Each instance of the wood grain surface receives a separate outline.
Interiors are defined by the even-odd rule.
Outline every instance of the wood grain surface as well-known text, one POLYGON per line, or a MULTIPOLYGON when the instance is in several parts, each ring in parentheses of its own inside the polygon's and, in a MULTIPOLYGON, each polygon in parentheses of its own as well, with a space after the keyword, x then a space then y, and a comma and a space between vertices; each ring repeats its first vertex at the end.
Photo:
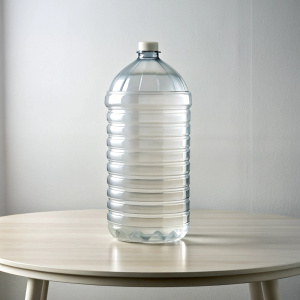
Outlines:
POLYGON ((151 245, 120 242, 111 237, 107 229, 106 210, 87 210, 85 211, 64 211, 37 213, 7 216, 0 218, 0 263, 3 267, 8 266, 21 269, 62 274, 88 276, 151 278, 183 278, 238 275, 245 274, 254 274, 274 271, 295 270, 300 267, 300 219, 286 217, 235 212, 191 210, 191 226, 187 235, 182 241, 168 244, 151 245))

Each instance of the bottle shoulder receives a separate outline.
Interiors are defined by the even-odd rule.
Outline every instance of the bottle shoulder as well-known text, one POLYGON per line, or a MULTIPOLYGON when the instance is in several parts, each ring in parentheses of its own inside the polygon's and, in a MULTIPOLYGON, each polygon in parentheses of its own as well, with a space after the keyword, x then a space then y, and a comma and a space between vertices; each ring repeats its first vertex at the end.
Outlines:
POLYGON ((188 90, 187 86, 183 79, 178 72, 162 60, 159 58, 154 59, 137 59, 130 64, 121 71, 114 79, 110 87, 109 92, 187 92, 188 90))

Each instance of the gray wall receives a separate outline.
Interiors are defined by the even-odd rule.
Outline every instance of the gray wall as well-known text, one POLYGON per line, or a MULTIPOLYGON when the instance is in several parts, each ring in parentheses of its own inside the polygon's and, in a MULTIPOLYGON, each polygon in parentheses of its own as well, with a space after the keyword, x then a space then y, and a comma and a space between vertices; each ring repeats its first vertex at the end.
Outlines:
MULTIPOLYGON (((4 68, 3 70, 4 64, 4 57, 3 32, 3 2, 4 1, 0 0, 0 216, 1 216, 6 214, 5 209, 5 170, 4 165, 5 167, 4 146, 4 107, 4 68)), ((2 291, 4 287, 3 283, 5 283, 7 276, 1 273, 0 274, 0 300, 3 295, 2 291)))
POLYGON ((5 130, 4 127, 5 123, 4 118, 4 51, 3 26, 4 22, 3 17, 3 2, 4 1, 0 0, 0 216, 5 215, 5 167, 4 146, 5 142, 4 137, 5 130))
MULTIPOLYGON (((300 58, 300 1, 220 1, 141 0, 87 1, 61 0, 43 1, 4 0, 5 100, 6 204, 7 214, 53 210, 92 208, 106 208, 106 131, 106 109, 103 103, 105 94, 111 81, 120 69, 136 58, 137 42, 141 40, 156 40, 160 42, 162 58, 179 71, 186 81, 193 96, 192 118, 191 201, 193 208, 228 209, 280 214, 300 217, 300 120, 300 58)), ((207 288, 159 289, 139 289, 81 286, 51 283, 49 299, 100 299, 110 297, 117 299, 172 299, 248 299, 247 285, 207 288)), ((0 298, 8 300, 23 299, 26 280, 8 275, 2 275, 0 298)), ((300 299, 300 277, 280 281, 283 299, 300 299)))

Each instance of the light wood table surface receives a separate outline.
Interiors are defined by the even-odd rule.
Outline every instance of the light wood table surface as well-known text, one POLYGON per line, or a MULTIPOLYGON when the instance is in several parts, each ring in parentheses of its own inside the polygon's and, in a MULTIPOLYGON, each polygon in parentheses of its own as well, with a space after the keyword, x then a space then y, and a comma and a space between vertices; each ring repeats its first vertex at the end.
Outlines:
POLYGON ((186 237, 177 243, 151 245, 119 242, 110 235, 107 228, 106 210, 86 210, 84 211, 63 211, 13 215, 0 218, 0 271, 29 278, 25 300, 46 300, 49 281, 54 281, 105 286, 154 287, 206 286, 245 283, 249 283, 251 300, 279 300, 280 296, 277 279, 300 274, 300 219, 286 217, 236 212, 191 210, 191 227, 186 237))

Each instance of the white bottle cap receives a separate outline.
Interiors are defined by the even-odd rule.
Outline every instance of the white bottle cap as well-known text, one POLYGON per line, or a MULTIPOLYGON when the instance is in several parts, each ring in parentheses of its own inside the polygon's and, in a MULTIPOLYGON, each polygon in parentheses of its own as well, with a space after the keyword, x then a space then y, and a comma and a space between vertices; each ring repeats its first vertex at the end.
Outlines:
POLYGON ((151 42, 147 41, 145 42, 139 42, 138 45, 138 51, 158 51, 158 42, 151 42))

